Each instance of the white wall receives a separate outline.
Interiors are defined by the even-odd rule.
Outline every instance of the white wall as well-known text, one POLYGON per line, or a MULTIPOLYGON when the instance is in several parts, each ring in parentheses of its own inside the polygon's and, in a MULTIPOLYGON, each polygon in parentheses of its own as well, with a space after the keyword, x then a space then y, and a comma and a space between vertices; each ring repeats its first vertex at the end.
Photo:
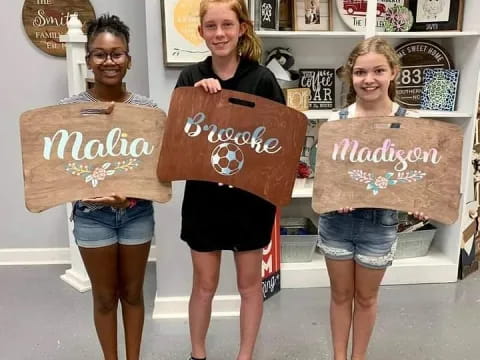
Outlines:
MULTIPOLYGON (((44 53, 31 43, 23 30, 22 15, 23 0, 2 2, 2 19, 0 23, 0 32, 3 36, 3 51, 0 60, 0 103, 1 109, 0 132, 2 139, 0 143, 1 183, 0 190, 0 249, 25 248, 39 248, 68 247, 67 229, 65 207, 61 206, 48 210, 41 214, 32 214, 25 209, 24 200, 20 142, 18 120, 21 113, 29 109, 55 104, 59 100, 67 95, 67 80, 65 59, 54 57, 44 53)), ((133 67, 126 79, 129 90, 148 95, 148 78, 145 31, 145 9, 143 2, 123 0, 90 0, 97 15, 108 11, 119 16, 131 28, 131 51, 133 58, 133 67)))

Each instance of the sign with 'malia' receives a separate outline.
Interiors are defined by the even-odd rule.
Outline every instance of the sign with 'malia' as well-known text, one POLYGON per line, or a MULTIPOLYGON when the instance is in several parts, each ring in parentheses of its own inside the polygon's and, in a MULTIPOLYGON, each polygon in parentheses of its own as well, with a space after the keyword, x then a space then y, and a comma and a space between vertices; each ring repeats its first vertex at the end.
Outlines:
POLYGON ((157 172, 159 179, 165 181, 186 179, 226 183, 250 192, 269 201, 278 206, 288 204, 290 200, 301 150, 303 146, 307 123, 305 115, 282 104, 260 97, 240 92, 223 90, 215 94, 208 94, 202 88, 184 87, 175 89, 171 102, 160 159, 157 172))
POLYGON ((63 203, 82 199, 109 195, 113 192, 129 197, 154 200, 158 202, 167 202, 171 196, 171 186, 167 183, 159 183, 156 176, 156 168, 161 147, 164 125, 166 117, 164 111, 135 105, 119 103, 112 104, 97 102, 45 107, 23 113, 20 120, 25 196, 26 208, 32 212, 39 212, 63 203))
POLYGON ((375 117, 371 118, 356 118, 325 123, 320 128, 312 206, 318 214, 347 207, 356 208, 384 208, 422 212, 434 220, 448 224, 454 223, 458 217, 460 195, 462 146, 463 137, 460 129, 457 125, 435 120, 400 117, 375 117))

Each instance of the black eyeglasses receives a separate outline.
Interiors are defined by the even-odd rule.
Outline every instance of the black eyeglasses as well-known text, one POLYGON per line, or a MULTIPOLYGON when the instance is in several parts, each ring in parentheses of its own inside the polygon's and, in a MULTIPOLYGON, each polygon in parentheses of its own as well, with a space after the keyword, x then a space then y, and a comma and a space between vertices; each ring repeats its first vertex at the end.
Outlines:
POLYGON ((100 50, 94 50, 87 53, 87 57, 91 59, 95 64, 100 65, 106 62, 108 58, 116 64, 120 65, 125 63, 129 56, 129 53, 126 51, 116 50, 112 52, 108 53, 104 51, 100 50))

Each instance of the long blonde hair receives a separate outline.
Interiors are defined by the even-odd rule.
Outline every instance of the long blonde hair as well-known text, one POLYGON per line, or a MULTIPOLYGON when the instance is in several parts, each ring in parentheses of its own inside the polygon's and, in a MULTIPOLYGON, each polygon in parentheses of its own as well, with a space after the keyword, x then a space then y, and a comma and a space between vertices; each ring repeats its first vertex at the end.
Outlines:
MULTIPOLYGON (((353 49, 348 58, 346 63, 343 67, 340 76, 349 89, 346 96, 346 106, 353 104, 356 100, 356 93, 353 86, 353 82, 352 78, 353 74, 353 68, 358 57, 373 52, 382 55, 384 55, 392 71, 400 68, 400 60, 395 51, 387 41, 378 37, 372 37, 361 42, 353 49)), ((388 91, 388 95, 392 101, 395 101, 396 95, 396 79, 393 79, 390 83, 388 91)))
POLYGON ((241 57, 244 59, 255 61, 259 61, 262 54, 262 46, 260 40, 255 33, 253 28, 253 24, 249 16, 249 13, 246 5, 245 0, 200 0, 200 22, 201 24, 210 4, 219 3, 225 3, 230 4, 230 9, 235 12, 240 23, 244 23, 246 26, 246 30, 242 37, 239 39, 238 46, 238 51, 241 57))

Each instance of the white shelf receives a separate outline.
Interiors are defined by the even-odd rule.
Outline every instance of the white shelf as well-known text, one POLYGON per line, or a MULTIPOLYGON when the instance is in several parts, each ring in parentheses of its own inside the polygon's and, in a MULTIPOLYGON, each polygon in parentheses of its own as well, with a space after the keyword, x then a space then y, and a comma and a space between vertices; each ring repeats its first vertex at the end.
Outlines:
MULTIPOLYGON (((471 113, 456 111, 443 111, 421 110, 412 110, 418 113, 420 117, 427 118, 469 118, 473 115, 471 113)), ((303 112, 307 117, 309 119, 316 119, 325 120, 329 118, 333 110, 308 110, 303 112)))
MULTIPOLYGON (((437 250, 433 249, 427 256, 414 258, 394 260, 393 265, 387 270, 382 285, 401 284, 437 283, 454 282, 457 280, 456 271, 458 265, 448 259, 446 255, 437 250)), ((281 288, 288 288, 329 287, 329 280, 325 260, 323 256, 315 252, 312 262, 300 263, 281 263, 281 288)))
MULTIPOLYGON (((443 111, 421 110, 412 110, 418 113, 420 117, 425 118, 469 118, 473 115, 471 113, 456 111, 443 111)), ((307 118, 312 120, 316 119, 325 120, 329 118, 333 110, 308 110, 303 112, 307 117, 307 118)))
POLYGON ((292 198, 311 198, 313 193, 313 185, 314 179, 298 179, 298 177, 295 181, 294 187, 292 193, 292 198))
POLYGON ((361 32, 347 31, 256 31, 257 35, 264 38, 324 38, 348 38, 350 39, 355 38, 362 39, 365 37, 365 33, 361 32))
POLYGON ((302 112, 307 116, 308 119, 318 119, 325 120, 329 118, 332 112, 332 110, 307 110, 302 112))
POLYGON ((480 36, 480 32, 468 31, 429 31, 425 32, 377 32, 376 35, 381 37, 388 38, 400 38, 409 39, 420 38, 424 39, 439 38, 447 38, 470 37, 476 37, 480 36))
POLYGON ((455 111, 442 111, 422 110, 415 110, 419 115, 420 117, 425 118, 469 118, 473 115, 470 113, 455 111))

